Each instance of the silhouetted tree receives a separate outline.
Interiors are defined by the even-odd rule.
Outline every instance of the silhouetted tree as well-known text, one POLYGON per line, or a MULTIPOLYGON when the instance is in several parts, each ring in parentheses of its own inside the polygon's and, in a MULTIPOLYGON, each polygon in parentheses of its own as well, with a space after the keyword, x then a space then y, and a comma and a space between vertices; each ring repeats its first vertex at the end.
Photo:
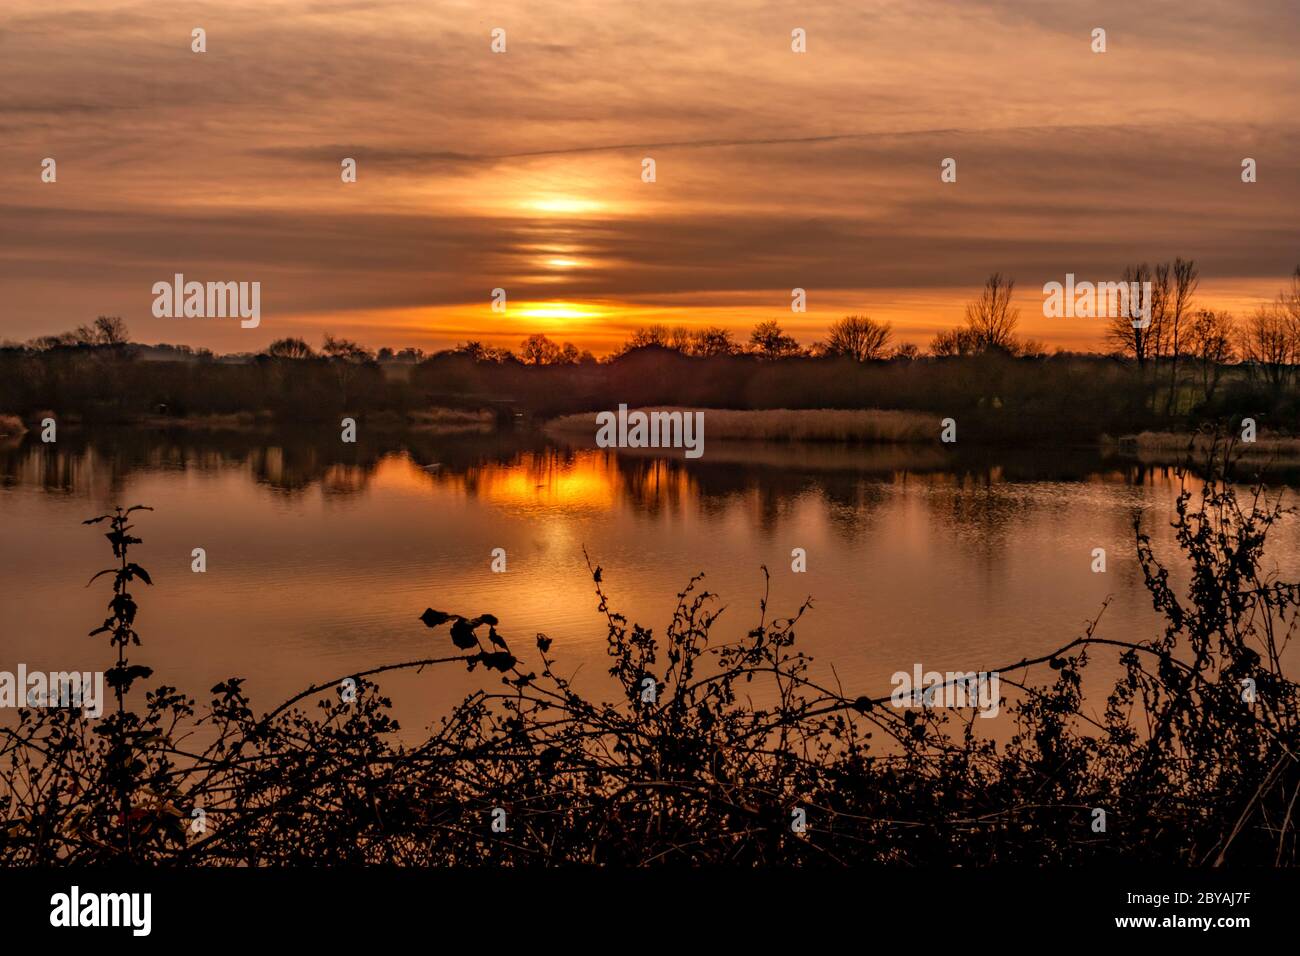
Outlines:
POLYGON ((327 333, 324 337, 322 353, 331 358, 354 363, 364 362, 374 360, 371 352, 354 341, 342 338, 337 338, 327 333))
POLYGON ((1014 279, 1005 278, 999 273, 993 273, 987 280, 978 298, 966 306, 965 317, 966 327, 977 352, 999 350, 1014 353, 1016 349, 1015 331, 1019 321, 1019 309, 1011 304, 1015 286, 1014 279))
POLYGON ((878 322, 865 315, 849 315, 835 322, 830 326, 824 346, 824 354, 848 357, 861 362, 885 357, 893 331, 889 323, 878 322))
POLYGON ((117 316, 98 316, 93 325, 96 344, 108 346, 114 346, 126 344, 129 340, 129 332, 122 318, 117 316))
POLYGON ((358 366, 373 360, 372 354, 354 341, 335 337, 327 333, 324 337, 322 353, 331 359, 339 384, 343 405, 348 405, 353 397, 352 385, 359 372, 358 366))
POLYGON ((554 364, 558 361, 561 348, 544 334, 536 333, 531 335, 520 344, 520 358, 525 364, 536 365, 547 365, 554 364))
POLYGON ((286 337, 272 342, 267 349, 266 354, 274 358, 295 359, 305 359, 314 357, 314 351, 306 341, 300 338, 286 337))
POLYGON ((1239 333, 1239 342, 1243 360, 1249 363, 1265 380, 1275 397, 1281 393, 1289 378, 1290 364, 1296 356, 1296 338, 1293 332, 1287 311, 1277 302, 1260 306, 1243 324, 1239 333))
POLYGON ((1234 359, 1233 341, 1235 334, 1234 318, 1229 312, 1218 312, 1203 309, 1194 314, 1188 330, 1188 348, 1199 364, 1202 394, 1206 403, 1212 399, 1221 377, 1223 366, 1234 359))
POLYGON ((1199 273, 1193 261, 1176 258, 1171 268, 1172 282, 1172 294, 1169 299, 1168 316, 1168 326, 1170 365, 1169 395, 1166 405, 1166 414, 1172 414, 1178 411, 1177 397, 1179 382, 1178 372, 1180 357, 1186 345, 1186 324, 1191 311, 1192 298, 1199 282, 1199 273))
POLYGON ((740 350, 728 330, 717 326, 713 326, 699 329, 693 334, 690 348, 691 354, 704 357, 728 355, 734 354, 740 350))
POLYGON ((972 333, 967 328, 956 328, 937 333, 930 343, 929 348, 930 353, 937 357, 967 356, 973 354, 978 350, 976 341, 972 333))
POLYGON ((748 338, 751 351, 765 358, 772 359, 797 355, 801 352, 798 342, 791 336, 785 333, 777 321, 769 320, 756 324, 748 338))
POLYGON ((562 347, 541 333, 535 333, 521 343, 521 359, 525 364, 540 365, 572 364, 577 362, 579 358, 578 350, 570 343, 565 343, 562 347))
MULTIPOLYGON (((1162 323, 1162 308, 1158 312, 1155 297, 1156 289, 1152 287, 1151 315, 1145 317, 1134 313, 1138 311, 1137 303, 1129 302, 1129 314, 1111 316, 1106 333, 1107 340, 1113 344, 1119 353, 1134 360, 1140 369, 1144 369, 1157 353, 1159 334, 1162 323)), ((1145 263, 1139 265, 1126 267, 1120 279, 1130 290, 1135 282, 1141 296, 1144 284, 1152 281, 1151 267, 1145 263)))
POLYGON ((701 332, 680 325, 670 326, 656 324, 635 329, 615 355, 623 354, 634 349, 648 347, 658 347, 686 354, 701 354, 698 349, 701 332))

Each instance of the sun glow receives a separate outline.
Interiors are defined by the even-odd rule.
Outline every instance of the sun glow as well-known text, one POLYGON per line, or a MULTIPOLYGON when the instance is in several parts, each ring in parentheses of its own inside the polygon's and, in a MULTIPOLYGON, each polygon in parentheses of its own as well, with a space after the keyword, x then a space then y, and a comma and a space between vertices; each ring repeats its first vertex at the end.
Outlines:
POLYGON ((511 463, 489 463, 469 469, 466 473, 428 473, 408 464, 408 478, 414 485, 426 487, 431 482, 443 488, 450 488, 516 514, 545 513, 553 525, 561 512, 611 511, 619 498, 622 479, 613 457, 583 449, 566 461, 531 453, 524 453, 511 463))
POLYGON ((551 196, 529 200, 524 203, 525 207, 533 211, 551 214, 576 215, 596 213, 606 208, 604 203, 597 201, 568 196, 551 196))
POLYGON ((566 302, 531 302, 509 307, 508 315, 515 318, 549 320, 588 321, 598 319, 606 313, 603 309, 580 303, 566 302))

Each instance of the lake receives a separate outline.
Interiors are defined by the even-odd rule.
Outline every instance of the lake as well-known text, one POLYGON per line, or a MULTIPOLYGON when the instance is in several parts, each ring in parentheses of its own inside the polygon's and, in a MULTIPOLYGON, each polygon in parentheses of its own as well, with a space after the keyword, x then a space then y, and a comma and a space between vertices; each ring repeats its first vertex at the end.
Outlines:
MULTIPOLYGON (((868 448, 713 442, 700 460, 561 445, 532 432, 455 436, 397 434, 343 446, 336 432, 279 434, 65 429, 54 446, 32 437, 0 448, 0 617, 5 631, 0 669, 103 670, 113 657, 104 638, 85 635, 104 618, 109 579, 85 583, 113 561, 100 527, 80 523, 116 505, 145 504, 132 557, 152 574, 154 587, 139 589, 141 647, 130 658, 155 668, 149 687, 163 680, 205 700, 209 686, 229 676, 242 675, 256 705, 269 707, 308 685, 381 664, 452 653, 445 631, 429 632, 417 619, 425 607, 465 614, 494 613, 513 649, 531 659, 535 633, 550 635, 563 672, 594 689, 606 681, 605 636, 583 550, 599 566, 614 608, 662 633, 681 587, 698 571, 726 606, 714 639, 735 638, 757 623, 765 563, 771 572, 770 615, 786 616, 812 596, 797 645, 815 657, 814 673, 851 694, 887 695, 896 670, 986 670, 1051 650, 1077 636, 1110 598, 1098 633, 1134 641, 1159 630, 1134 551, 1134 518, 1153 532, 1161 553, 1177 565, 1169 527, 1180 482, 1174 467, 1146 465, 1086 448, 941 450, 902 446, 868 448), (190 570, 194 548, 206 549, 207 573, 190 570), (795 547, 806 551, 806 573, 790 569, 795 547), (1094 548, 1106 549, 1106 572, 1093 572, 1094 548), (492 572, 493 550, 505 550, 506 572, 492 572)), ((464 694, 497 679, 453 666, 382 678, 407 734, 414 736, 464 694)), ((1300 568, 1297 523, 1289 518, 1275 530, 1268 555, 1293 580, 1300 568)), ((1113 661, 1100 656, 1089 670, 1089 688, 1117 674, 1113 661)))

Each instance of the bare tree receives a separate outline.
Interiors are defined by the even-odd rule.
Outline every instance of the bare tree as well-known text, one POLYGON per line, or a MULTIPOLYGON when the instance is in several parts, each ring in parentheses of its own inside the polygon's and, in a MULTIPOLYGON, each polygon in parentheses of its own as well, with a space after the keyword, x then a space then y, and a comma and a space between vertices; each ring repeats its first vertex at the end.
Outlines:
POLYGON ((354 341, 342 338, 337 338, 327 333, 324 337, 322 348, 322 353, 331 358, 354 363, 365 362, 373 359, 371 352, 354 341))
POLYGON ((287 337, 272 342, 268 347, 266 354, 272 357, 296 360, 312 358, 315 353, 309 344, 301 338, 287 337))
POLYGON ((737 344, 733 341, 731 333, 722 327, 713 326, 697 330, 692 337, 690 350, 692 354, 703 357, 717 356, 734 354, 740 350, 737 344))
POLYGON ((1015 330, 1018 324, 1019 309, 1011 305, 1015 280, 1002 277, 1000 273, 993 273, 986 281, 979 298, 967 305, 965 313, 966 326, 976 346, 976 351, 1000 350, 1013 353, 1016 349, 1015 330))
POLYGON ((125 345, 129 340, 129 332, 122 318, 117 316, 98 316, 93 325, 93 340, 95 344, 110 346, 125 345))
POLYGON ((79 326, 73 330, 53 335, 43 336, 32 340, 32 346, 44 349, 60 347, 105 345, 110 347, 129 343, 129 331, 121 317, 99 316, 92 324, 79 326))
MULTIPOLYGON (((1113 344, 1120 353, 1135 360, 1140 370, 1144 370, 1157 352, 1160 325, 1157 321, 1155 297, 1156 291, 1153 284, 1151 290, 1150 315, 1142 316, 1137 314, 1138 306, 1129 298, 1129 314, 1112 316, 1107 331, 1107 340, 1113 344)), ((1128 288, 1138 288, 1140 297, 1145 283, 1152 283, 1152 272, 1149 265, 1143 263, 1124 268, 1121 281, 1128 288)))
POLYGON ((626 352, 640 347, 655 346, 685 353, 691 352, 694 340, 694 333, 683 326, 652 325, 636 328, 619 352, 626 352))
POLYGON ((892 335, 892 326, 886 322, 878 322, 865 315, 849 315, 830 325, 824 347, 824 354, 850 357, 859 362, 884 358, 892 335))
POLYGON ((1169 329, 1170 325, 1168 317, 1172 295, 1171 270, 1168 263, 1157 263, 1152 274, 1152 359, 1157 366, 1163 358, 1167 356, 1169 348, 1169 329))
POLYGON ((337 338, 327 332, 323 338, 322 354, 330 358, 338 380, 344 405, 351 400, 353 383, 359 373, 359 366, 373 359, 372 353, 354 341, 342 338, 337 338))
POLYGON ((1193 314, 1188 330, 1187 340, 1189 351, 1198 363, 1201 387, 1205 402, 1211 401, 1220 381, 1224 365, 1232 361, 1235 355, 1233 341, 1236 333, 1234 319, 1230 313, 1202 309, 1193 314))
POLYGON ((1169 397, 1166 406, 1166 413, 1171 414, 1178 410, 1178 372, 1180 357, 1185 346, 1186 321, 1191 313, 1191 303, 1199 281, 1199 273, 1193 261, 1176 258, 1171 268, 1173 283, 1167 311, 1170 364, 1169 397))
POLYGON ((1280 304, 1275 302, 1260 306, 1244 323, 1240 332, 1240 346, 1243 360, 1250 363, 1253 369, 1265 379, 1275 395, 1280 394, 1286 384, 1289 374, 1289 364, 1296 355, 1296 339, 1291 329, 1290 316, 1280 304))
POLYGON ((694 340, 694 333, 684 326, 677 325, 667 328, 665 332, 664 347, 684 353, 690 353, 692 349, 694 340))
POLYGON ((930 353, 937 357, 946 357, 965 356, 973 354, 977 351, 977 345, 971 332, 965 328, 955 328, 937 333, 931 341, 929 348, 930 353))
POLYGON ((561 345, 542 333, 535 333, 521 343, 520 360, 528 365, 553 365, 576 364, 582 359, 579 350, 571 343, 566 342, 561 345))
POLYGON ((750 335, 749 342, 751 351, 765 358, 773 359, 798 355, 801 351, 799 344, 793 337, 785 333, 776 320, 768 320, 756 324, 750 335))
POLYGON ((668 347, 668 331, 666 327, 661 325, 652 325, 635 329, 629 337, 624 346, 624 351, 650 346, 668 347))
POLYGON ((562 355, 561 347, 544 334, 535 332, 522 342, 520 348, 520 357, 525 364, 534 365, 550 365, 559 363, 562 355))

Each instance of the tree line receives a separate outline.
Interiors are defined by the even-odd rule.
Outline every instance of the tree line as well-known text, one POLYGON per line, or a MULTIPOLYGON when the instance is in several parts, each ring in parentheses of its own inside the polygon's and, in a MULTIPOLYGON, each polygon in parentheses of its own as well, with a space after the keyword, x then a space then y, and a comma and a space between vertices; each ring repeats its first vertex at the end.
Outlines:
POLYGON ((775 321, 759 322, 742 344, 727 329, 651 326, 636 330, 616 353, 601 359, 541 334, 531 335, 514 351, 473 341, 429 354, 417 348, 372 350, 353 340, 328 334, 318 348, 296 337, 279 339, 258 355, 217 357, 185 346, 132 346, 122 320, 105 316, 74 334, 80 342, 0 348, 0 410, 26 419, 48 410, 79 414, 85 421, 128 422, 147 416, 175 417, 263 413, 279 421, 330 421, 342 414, 388 417, 395 425, 427 407, 480 408, 484 402, 508 403, 539 418, 631 404, 753 409, 866 408, 903 409, 961 416, 966 435, 1012 440, 1108 434, 1254 417, 1261 427, 1291 433, 1300 417, 1300 270, 1274 299, 1243 318, 1203 307, 1196 299, 1198 273, 1194 262, 1176 260, 1166 265, 1132 267, 1125 276, 1152 282, 1150 321, 1135 328, 1127 315, 1109 321, 1110 354, 1047 353, 1042 345, 1020 336, 1013 279, 995 273, 966 308, 962 324, 935 336, 925 353, 910 343, 895 346, 891 326, 865 315, 849 315, 832 324, 820 342, 803 347, 775 321))
MULTIPOLYGON (((1123 270, 1122 283, 1151 283, 1150 320, 1136 323, 1127 314, 1110 317, 1104 333, 1111 356, 1130 360, 1157 385, 1164 385, 1164 403, 1176 406, 1180 387, 1193 382, 1207 402, 1212 399, 1223 378, 1223 367, 1240 361, 1253 367, 1276 394, 1295 383, 1295 366, 1300 363, 1300 265, 1292 273, 1289 286, 1245 317, 1201 307, 1194 301, 1201 275, 1194 261, 1175 258, 1172 262, 1132 265, 1123 270)), ((830 324, 824 337, 805 347, 773 318, 757 322, 743 342, 722 326, 649 325, 637 328, 605 361, 612 360, 640 348, 656 347, 694 357, 750 355, 765 359, 845 357, 859 362, 971 356, 993 352, 1014 357, 1043 357, 1049 352, 1043 343, 1017 335, 1021 311, 1013 304, 1015 280, 998 272, 989 276, 977 297, 966 305, 962 324, 934 335, 925 350, 910 342, 896 342, 892 324, 864 314, 850 314, 830 324)), ((598 362, 595 354, 537 332, 522 340, 517 352, 474 340, 430 354, 417 347, 369 349, 356 341, 326 333, 318 350, 301 337, 278 338, 259 354, 276 359, 302 360, 322 358, 357 363, 372 362, 417 364, 437 355, 465 355, 477 361, 531 365, 572 365, 598 362)), ((22 347, 32 350, 85 347, 121 348, 130 344, 129 329, 119 316, 98 316, 94 322, 60 334, 37 337, 22 347)), ((159 346, 202 358, 212 357, 210 350, 176 346, 159 346)))

